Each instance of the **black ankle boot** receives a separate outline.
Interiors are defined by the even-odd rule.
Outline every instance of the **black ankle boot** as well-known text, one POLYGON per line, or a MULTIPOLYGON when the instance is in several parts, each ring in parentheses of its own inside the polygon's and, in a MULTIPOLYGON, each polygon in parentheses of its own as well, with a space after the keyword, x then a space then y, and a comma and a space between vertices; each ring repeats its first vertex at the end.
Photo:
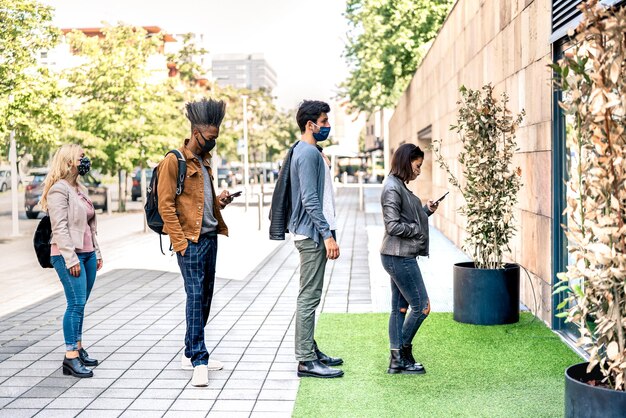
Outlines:
POLYGON ((422 366, 422 364, 417 362, 413 356, 412 351, 412 345, 410 344, 408 345, 403 345, 401 349, 402 351, 402 355, 406 362, 410 364, 419 365, 417 366, 422 366))
POLYGON ((93 376, 93 372, 85 367, 78 356, 77 358, 69 359, 66 356, 63 361, 62 367, 64 375, 72 375, 76 377, 83 378, 89 378, 93 376))
POLYGON ((317 357, 322 363, 328 366, 337 366, 343 364, 343 360, 340 358, 331 357, 327 355, 320 351, 315 340, 314 341, 314 350, 317 357))
POLYGON ((78 350, 80 361, 86 366, 93 367, 99 365, 98 360, 90 358, 88 353, 87 352, 84 348, 82 348, 78 350))
POLYGON ((415 364, 412 364, 405 360, 402 354, 402 350, 397 349, 393 349, 389 351, 391 352, 390 361, 389 367, 387 372, 390 374, 422 374, 426 372, 423 366, 415 364))

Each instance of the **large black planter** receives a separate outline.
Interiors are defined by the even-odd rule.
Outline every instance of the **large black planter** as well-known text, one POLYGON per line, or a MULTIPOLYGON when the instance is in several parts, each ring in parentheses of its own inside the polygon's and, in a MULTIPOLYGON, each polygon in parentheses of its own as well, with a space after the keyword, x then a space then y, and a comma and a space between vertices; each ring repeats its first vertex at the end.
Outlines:
POLYGON ((588 363, 581 363, 569 367, 565 372, 565 417, 570 418, 590 418, 594 417, 611 418, 622 418, 626 416, 626 392, 588 385, 586 382, 590 380, 600 380, 604 377, 597 366, 589 375, 586 371, 588 363))
POLYGON ((456 322, 480 325, 494 325, 515 323, 519 321, 520 267, 516 264, 506 264, 504 269, 476 269, 473 262, 455 263, 453 271, 453 317, 456 322))

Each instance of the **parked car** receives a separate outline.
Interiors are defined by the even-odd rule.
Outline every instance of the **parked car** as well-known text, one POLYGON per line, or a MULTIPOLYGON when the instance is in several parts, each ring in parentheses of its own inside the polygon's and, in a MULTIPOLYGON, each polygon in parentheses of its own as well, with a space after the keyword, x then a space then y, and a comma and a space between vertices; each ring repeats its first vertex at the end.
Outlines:
POLYGON ((11 187, 11 174, 10 170, 0 170, 0 192, 5 192, 5 191, 10 189, 11 187))
POLYGON ((218 167, 217 180, 218 178, 218 187, 222 187, 223 182, 226 182, 227 187, 231 187, 233 183, 233 173, 230 169, 223 167, 218 167))
POLYGON ((260 182, 262 177, 264 177, 264 183, 269 183, 272 179, 272 176, 274 176, 273 179, 277 180, 278 170, 268 168, 264 169, 260 167, 251 167, 249 171, 250 178, 250 182, 255 183, 260 182))
MULTIPOLYGON (((43 183, 48 171, 31 171, 32 181, 25 187, 25 208, 27 219, 36 219, 41 211, 41 207, 39 203, 43 190, 43 183)), ((95 209, 101 209, 105 212, 108 208, 107 191, 107 186, 101 185, 101 182, 94 178, 92 174, 89 173, 81 178, 82 183, 87 187, 89 196, 93 203, 95 209)))
POLYGON ((243 167, 232 167, 231 171, 233 172, 233 176, 237 183, 238 184, 242 184, 243 182, 243 167))
MULTIPOLYGON (((137 169, 132 179, 131 197, 132 201, 137 201, 141 196, 141 169, 137 169)), ((146 179, 146 188, 148 188, 150 184, 152 178, 153 170, 149 169, 145 169, 146 179)))

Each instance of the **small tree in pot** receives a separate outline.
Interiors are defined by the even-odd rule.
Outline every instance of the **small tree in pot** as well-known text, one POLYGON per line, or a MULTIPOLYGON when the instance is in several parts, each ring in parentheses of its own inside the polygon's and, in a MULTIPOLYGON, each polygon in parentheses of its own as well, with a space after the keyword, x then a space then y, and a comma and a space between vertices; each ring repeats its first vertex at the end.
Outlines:
POLYGON ((562 281, 556 292, 566 291, 566 297, 557 309, 568 308, 560 314, 580 327, 580 337, 577 344, 589 352, 589 363, 573 366, 566 373, 566 416, 586 416, 590 411, 600 417, 622 416, 626 410, 626 126, 626 10, 604 9, 594 0, 582 4, 583 18, 575 34, 576 47, 559 62, 552 66, 556 74, 556 83, 567 95, 561 106, 575 123, 567 137, 568 148, 576 153, 567 185, 567 224, 565 228, 573 261, 559 277, 562 281), (580 382, 591 382, 600 389, 589 386, 580 382))
POLYGON ((520 168, 513 169, 512 160, 517 147, 515 133, 524 116, 524 111, 514 117, 507 107, 509 95, 502 93, 500 102, 495 99, 492 84, 487 84, 477 91, 462 86, 460 90, 462 97, 459 103, 457 124, 450 127, 460 135, 462 149, 457 159, 463 166, 463 182, 459 181, 452 172, 441 151, 442 141, 433 141, 433 152, 439 165, 447 172, 450 183, 458 188, 466 202, 459 210, 467 217, 466 227, 467 235, 463 248, 473 259, 474 263, 457 263, 454 272, 454 319, 463 322, 481 324, 516 323, 519 318, 519 266, 505 263, 504 254, 510 250, 509 241, 515 231, 513 210, 521 184, 520 180, 521 172, 520 168))

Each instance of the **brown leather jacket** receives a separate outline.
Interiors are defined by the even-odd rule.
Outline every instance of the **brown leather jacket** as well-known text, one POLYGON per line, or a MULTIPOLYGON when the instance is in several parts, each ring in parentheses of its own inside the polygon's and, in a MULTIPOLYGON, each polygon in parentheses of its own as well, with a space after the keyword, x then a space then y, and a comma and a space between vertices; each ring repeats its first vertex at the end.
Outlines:
MULTIPOLYGON (((172 153, 168 154, 158 166, 158 183, 157 188, 159 213, 164 221, 164 232, 169 235, 173 250, 177 252, 187 250, 187 239, 197 243, 201 231, 204 206, 204 185, 201 167, 192 152, 184 146, 178 149, 186 159, 187 167, 182 195, 176 196, 176 182, 178 170, 178 163, 176 155, 172 153)), ((213 189, 214 215, 218 223, 217 228, 217 233, 228 236, 228 229, 221 215, 221 205, 213 189)), ((207 168, 212 180, 213 176, 209 161, 210 155, 204 159, 203 163, 207 168)))

